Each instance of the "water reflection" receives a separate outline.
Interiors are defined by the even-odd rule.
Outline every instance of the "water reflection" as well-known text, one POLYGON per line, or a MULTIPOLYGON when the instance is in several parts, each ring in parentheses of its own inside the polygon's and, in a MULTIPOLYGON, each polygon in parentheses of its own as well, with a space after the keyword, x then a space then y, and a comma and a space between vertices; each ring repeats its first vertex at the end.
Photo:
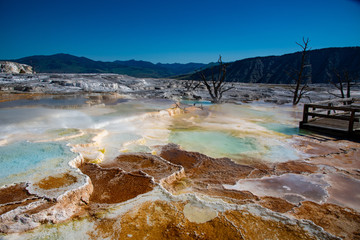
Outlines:
POLYGON ((249 179, 239 180, 236 185, 225 185, 225 188, 230 189, 234 189, 242 191, 250 191, 259 196, 268 196, 281 197, 293 203, 297 204, 301 201, 305 200, 309 200, 314 201, 320 203, 325 201, 327 194, 326 187, 329 185, 323 180, 324 176, 317 174, 306 176, 294 174, 285 174, 280 176, 267 177, 259 179, 249 179))

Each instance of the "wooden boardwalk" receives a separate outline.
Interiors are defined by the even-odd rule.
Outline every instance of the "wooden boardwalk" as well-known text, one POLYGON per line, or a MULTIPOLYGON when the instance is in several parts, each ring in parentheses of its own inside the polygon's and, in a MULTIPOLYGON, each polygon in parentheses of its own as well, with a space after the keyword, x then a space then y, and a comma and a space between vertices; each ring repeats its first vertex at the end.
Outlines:
POLYGON ((352 98, 347 98, 345 99, 340 99, 325 101, 314 103, 304 105, 303 119, 300 123, 300 128, 307 129, 323 133, 327 135, 332 135, 349 138, 351 139, 360 140, 360 99, 352 98))

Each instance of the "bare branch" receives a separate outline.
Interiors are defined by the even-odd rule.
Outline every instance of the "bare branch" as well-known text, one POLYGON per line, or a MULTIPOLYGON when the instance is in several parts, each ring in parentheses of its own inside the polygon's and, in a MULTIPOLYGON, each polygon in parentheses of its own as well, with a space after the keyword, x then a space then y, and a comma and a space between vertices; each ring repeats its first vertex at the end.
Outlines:
POLYGON ((218 73, 216 77, 214 75, 214 66, 211 70, 211 80, 208 80, 203 72, 199 73, 202 81, 206 87, 212 99, 212 102, 218 102, 221 100, 223 93, 233 88, 233 86, 228 88, 224 88, 227 82, 226 81, 226 66, 227 65, 223 64, 221 55, 220 54, 218 61, 219 65, 216 67, 220 68, 218 69, 218 73))
POLYGON ((307 75, 305 71, 304 73, 306 67, 310 66, 311 65, 307 64, 307 58, 306 60, 309 50, 310 50, 308 46, 309 40, 309 38, 305 39, 303 36, 302 43, 296 43, 302 50, 301 54, 301 58, 299 70, 295 70, 291 71, 292 75, 288 74, 295 82, 295 86, 293 92, 293 105, 295 105, 299 103, 299 102, 305 93, 306 94, 310 90, 307 90, 307 82, 303 82, 311 75, 307 75))
POLYGON ((350 98, 351 96, 351 87, 355 85, 356 85, 356 80, 355 83, 352 83, 352 82, 354 78, 351 76, 347 70, 344 70, 342 73, 334 69, 334 73, 337 79, 337 83, 334 83, 330 78, 329 82, 332 84, 340 91, 341 95, 342 96, 338 96, 333 94, 332 95, 342 98, 350 98), (346 88, 346 97, 345 94, 345 86, 346 88))
POLYGON ((338 98, 342 98, 342 96, 335 94, 331 92, 329 91, 331 90, 326 91, 328 92, 328 94, 332 95, 338 98))
POLYGON ((231 87, 230 87, 226 89, 225 89, 220 92, 221 94, 226 92, 230 90, 236 88, 233 86, 231 87))

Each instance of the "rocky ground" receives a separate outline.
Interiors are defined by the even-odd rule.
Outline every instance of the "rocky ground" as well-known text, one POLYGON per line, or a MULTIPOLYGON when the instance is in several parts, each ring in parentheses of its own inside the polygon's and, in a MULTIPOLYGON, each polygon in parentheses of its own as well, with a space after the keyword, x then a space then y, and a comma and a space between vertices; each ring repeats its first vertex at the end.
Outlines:
MULTIPOLYGON (((167 79, 153 79, 135 78, 124 75, 112 74, 12 74, 0 73, 0 92, 5 93, 35 93, 58 94, 72 93, 113 92, 126 95, 131 97, 154 98, 162 98, 178 100, 182 98, 210 100, 209 95, 204 85, 201 85, 194 90, 189 86, 190 81, 185 80, 167 79)), ((258 100, 262 100, 279 104, 290 103, 292 97, 291 86, 286 85, 253 84, 237 83, 228 83, 228 86, 233 86, 234 88, 224 93, 223 100, 227 102, 238 102, 258 100)), ((331 85, 322 84, 310 85, 310 92, 303 98, 303 102, 313 102, 335 98, 329 92, 337 94, 339 91, 331 85)), ((360 96, 360 86, 353 87, 353 96, 360 96)))

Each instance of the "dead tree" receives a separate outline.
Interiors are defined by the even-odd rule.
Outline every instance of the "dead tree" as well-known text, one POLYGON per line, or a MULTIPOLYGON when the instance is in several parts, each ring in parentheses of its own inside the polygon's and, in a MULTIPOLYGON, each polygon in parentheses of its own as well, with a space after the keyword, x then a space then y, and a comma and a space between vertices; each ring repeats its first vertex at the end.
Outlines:
POLYGON ((347 70, 344 70, 342 73, 336 70, 334 70, 334 73, 337 79, 337 82, 335 82, 330 79, 329 82, 335 86, 340 92, 340 95, 332 93, 329 90, 328 93, 339 98, 350 98, 351 96, 351 87, 357 84, 356 79, 357 78, 352 77, 347 70), (345 86, 346 88, 346 96, 345 93, 345 86))
POLYGON ((212 67, 211 71, 212 71, 211 79, 209 79, 205 76, 204 72, 200 72, 200 76, 203 83, 206 87, 212 99, 212 103, 217 103, 221 101, 223 94, 224 93, 234 88, 234 86, 226 86, 229 84, 225 81, 226 77, 226 66, 222 61, 221 56, 219 56, 218 62, 218 66, 212 67), (219 71, 217 76, 214 76, 214 68, 218 68, 219 71))
POLYGON ((300 46, 302 50, 301 55, 301 59, 299 69, 293 69, 293 70, 289 75, 295 83, 292 90, 293 96, 293 102, 292 100, 293 105, 297 105, 301 99, 304 95, 305 94, 309 92, 308 81, 308 79, 312 76, 306 72, 307 68, 311 66, 308 61, 308 54, 310 50, 308 46, 309 41, 308 37, 307 39, 303 38, 301 43, 297 43, 296 41, 296 44, 300 46))

